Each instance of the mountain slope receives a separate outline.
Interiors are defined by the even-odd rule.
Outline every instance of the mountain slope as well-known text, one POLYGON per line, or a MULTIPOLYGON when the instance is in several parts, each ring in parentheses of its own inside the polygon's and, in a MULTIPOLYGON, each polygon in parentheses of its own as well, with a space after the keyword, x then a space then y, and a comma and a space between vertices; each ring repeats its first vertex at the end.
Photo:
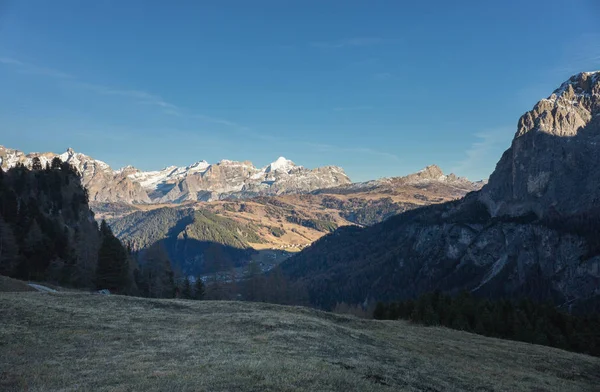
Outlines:
POLYGON ((262 240, 256 234, 256 229, 249 224, 245 224, 223 217, 214 214, 208 211, 196 211, 190 208, 177 209, 173 208, 163 208, 145 212, 136 212, 116 221, 110 223, 115 235, 125 242, 130 244, 134 250, 144 250, 159 242, 163 244, 171 259, 174 269, 178 270, 187 275, 197 275, 214 271, 226 270, 233 267, 239 267, 248 263, 253 252, 248 243, 252 242, 257 243, 262 240))
POLYGON ((575 75, 557 91, 565 92, 560 100, 555 93, 521 118, 518 131, 510 149, 505 152, 489 182, 481 191, 471 193, 462 200, 410 211, 368 228, 343 228, 319 240, 309 248, 282 264, 282 268, 289 278, 308 287, 312 304, 329 308, 342 301, 354 303, 370 300, 389 300, 414 297, 425 292, 439 289, 450 293, 465 290, 491 297, 528 297, 541 301, 549 301, 573 310, 600 310, 600 250, 597 233, 600 228, 600 212, 595 206, 600 196, 599 177, 600 157, 597 141, 600 136, 599 117, 600 79, 598 72, 575 75), (548 120, 554 125, 549 134, 548 120), (547 104, 550 100, 552 107, 542 110, 547 104), (576 188, 566 190, 565 184, 576 188))
POLYGON ((593 391, 600 382, 600 359, 547 347, 489 338, 444 328, 424 327, 397 321, 364 320, 317 311, 312 309, 246 302, 157 300, 120 296, 104 296, 80 294, 0 293, 0 333, 3 343, 0 347, 0 389, 6 392, 23 390, 25 384, 29 390, 86 390, 103 391, 126 390, 169 391, 446 391, 593 391))

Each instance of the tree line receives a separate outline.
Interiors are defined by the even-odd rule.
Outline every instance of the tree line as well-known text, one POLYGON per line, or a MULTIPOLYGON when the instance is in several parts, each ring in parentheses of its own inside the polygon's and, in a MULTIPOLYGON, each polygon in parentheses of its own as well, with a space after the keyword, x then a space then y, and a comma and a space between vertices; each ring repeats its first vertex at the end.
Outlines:
POLYGON ((600 357, 600 319, 599 315, 585 316, 577 316, 562 312, 551 304, 539 304, 527 299, 517 301, 484 299, 475 297, 466 292, 453 296, 436 292, 423 295, 416 299, 388 303, 378 302, 372 316, 380 320, 392 320, 403 319, 430 326, 443 326, 487 336, 550 346, 600 357))

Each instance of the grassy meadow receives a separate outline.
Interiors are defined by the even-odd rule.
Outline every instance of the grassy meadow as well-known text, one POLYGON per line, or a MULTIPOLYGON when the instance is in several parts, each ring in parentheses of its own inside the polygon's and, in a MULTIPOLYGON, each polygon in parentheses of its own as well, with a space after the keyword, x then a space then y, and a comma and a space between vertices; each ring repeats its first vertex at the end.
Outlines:
POLYGON ((304 308, 245 302, 161 300, 67 292, 53 293, 23 292, 14 293, 0 292, 0 391, 367 391, 598 391, 600 384, 600 359, 546 347, 485 337, 444 328, 419 326, 400 321, 366 320, 304 308))

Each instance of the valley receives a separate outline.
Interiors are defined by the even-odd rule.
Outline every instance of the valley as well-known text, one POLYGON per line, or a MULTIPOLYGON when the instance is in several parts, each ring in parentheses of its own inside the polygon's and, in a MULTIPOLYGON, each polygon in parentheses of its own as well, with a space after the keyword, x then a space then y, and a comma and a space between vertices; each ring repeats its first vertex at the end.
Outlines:
POLYGON ((479 189, 480 185, 454 176, 445 176, 438 167, 431 166, 418 173, 408 176, 319 190, 311 193, 256 197, 248 199, 232 199, 208 202, 187 202, 180 204, 149 204, 141 205, 101 203, 90 203, 98 219, 106 219, 120 239, 132 245, 133 249, 142 249, 157 241, 165 240, 173 263, 185 274, 200 274, 206 271, 208 242, 212 242, 230 256, 218 262, 224 265, 243 266, 267 249, 278 250, 289 255, 304 249, 323 236, 347 225, 366 226, 380 222, 396 214, 426 205, 458 199, 469 191, 479 189), (201 246, 192 246, 192 250, 187 249, 190 240, 206 242, 201 246), (202 221, 200 229, 190 230, 192 221, 202 221))

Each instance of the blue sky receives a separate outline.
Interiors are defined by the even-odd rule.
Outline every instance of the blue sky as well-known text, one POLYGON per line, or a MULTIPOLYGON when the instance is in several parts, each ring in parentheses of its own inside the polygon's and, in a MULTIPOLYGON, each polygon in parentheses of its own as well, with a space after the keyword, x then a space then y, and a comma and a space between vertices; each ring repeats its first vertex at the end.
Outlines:
POLYGON ((185 165, 204 159, 212 163, 221 159, 250 160, 260 167, 282 155, 309 168, 329 164, 342 166, 354 181, 402 175, 434 163, 471 179, 487 178, 512 138, 519 116, 575 72, 600 69, 600 2, 592 0, 488 1, 267 1, 160 1, 0 0, 0 144, 26 151, 63 151, 68 147, 105 161, 115 168, 130 164, 147 171, 170 165, 185 165))

